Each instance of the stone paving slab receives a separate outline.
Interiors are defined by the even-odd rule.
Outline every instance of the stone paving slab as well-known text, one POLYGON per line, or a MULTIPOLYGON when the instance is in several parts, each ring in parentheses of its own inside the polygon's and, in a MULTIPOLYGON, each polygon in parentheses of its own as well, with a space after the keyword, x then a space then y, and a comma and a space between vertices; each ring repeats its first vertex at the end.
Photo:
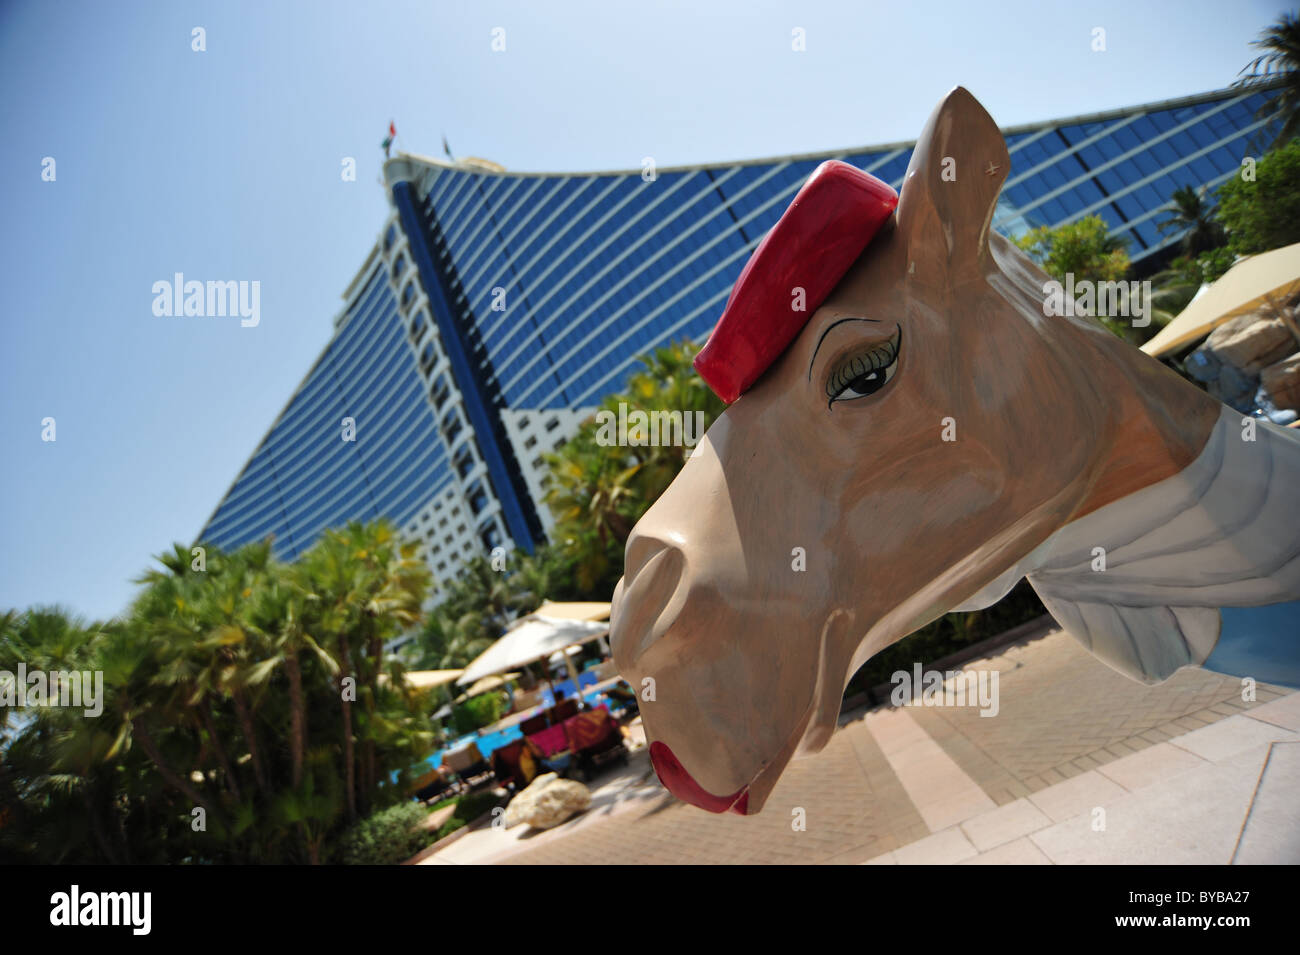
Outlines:
POLYGON ((1234 715, 1216 724, 1195 729, 1171 742, 1175 745, 1207 761, 1218 761, 1240 752, 1246 751, 1279 738, 1280 731, 1290 733, 1275 725, 1238 715, 1234 715))
POLYGON ((959 865, 1051 865, 1052 863, 1028 837, 1021 837, 989 851, 981 853, 976 857, 963 860, 959 865))
POLYGON ((1251 718, 1271 723, 1295 731, 1300 731, 1300 693, 1294 693, 1288 696, 1252 708, 1249 712, 1251 718))
POLYGON ((1030 796, 1028 800, 1056 823, 1081 815, 1090 813, 1096 808, 1126 793, 1122 786, 1097 772, 1090 770, 1079 775, 1048 787, 1030 796))
POLYGON ((1269 746, 1263 744, 1217 763, 1208 763, 1133 793, 1128 793, 1105 806, 1104 829, 1096 828, 1097 820, 1090 814, 1082 814, 1030 835, 1030 839, 1056 864, 1227 864, 1232 858, 1269 746))
POLYGON ((1098 772, 1131 792, 1169 777, 1204 764, 1204 760, 1187 750, 1163 741, 1137 753, 1122 757, 1100 767, 1098 772))
POLYGON ((916 842, 893 851, 894 862, 899 865, 944 864, 953 864, 978 856, 978 851, 958 828, 948 828, 916 842))
POLYGON ((911 801, 931 831, 938 832, 993 808, 995 804, 974 781, 964 774, 948 754, 920 728, 910 713, 911 707, 877 710, 868 715, 865 722, 911 801))
POLYGON ((1300 864, 1300 780, 1300 741, 1274 742, 1259 781, 1249 814, 1232 860, 1234 864, 1300 864))
POLYGON ((960 826, 974 846, 983 853, 1026 836, 1030 833, 1051 825, 1052 821, 1042 810, 1028 799, 1021 798, 963 822, 960 826))

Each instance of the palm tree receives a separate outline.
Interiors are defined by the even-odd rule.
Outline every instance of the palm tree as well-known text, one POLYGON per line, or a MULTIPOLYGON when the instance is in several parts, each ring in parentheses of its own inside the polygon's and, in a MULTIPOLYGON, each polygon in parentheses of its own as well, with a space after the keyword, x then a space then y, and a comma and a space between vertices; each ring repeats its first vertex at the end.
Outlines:
POLYGON ((1194 263, 1190 267, 1178 268, 1179 264, 1187 261, 1181 258, 1175 262, 1173 267, 1160 271, 1150 278, 1153 288, 1151 300, 1152 335, 1183 311, 1192 300, 1202 285, 1194 263))
POLYGON ((202 807, 213 822, 220 822, 222 817, 215 806, 185 769, 176 767, 165 751, 165 736, 176 736, 177 714, 170 701, 160 702, 152 689, 162 655, 158 642, 119 625, 107 629, 96 662, 104 674, 105 696, 105 715, 111 717, 110 726, 116 725, 115 741, 107 756, 113 756, 126 743, 137 743, 164 781, 189 800, 191 805, 202 807))
MULTIPOLYGON (((577 587, 584 591, 608 590, 621 571, 621 553, 634 524, 669 486, 685 462, 689 448, 667 444, 622 446, 600 444, 598 424, 592 418, 559 452, 549 455, 550 471, 546 501, 556 519, 554 538, 560 551, 574 564, 577 587)), ((643 368, 630 377, 625 392, 608 397, 601 408, 617 415, 620 403, 651 414, 664 411, 690 416, 700 413, 706 429, 726 407, 691 368, 696 349, 687 341, 660 348, 642 358, 643 368)))
POLYGON ((634 526, 641 493, 634 480, 643 464, 631 460, 625 448, 599 446, 593 422, 589 423, 557 454, 549 455, 550 480, 545 499, 556 520, 554 536, 574 564, 578 587, 589 592, 612 576, 611 568, 634 526))
POLYGON ((298 584, 306 598, 307 627, 319 635, 323 644, 321 660, 335 675, 335 689, 340 698, 347 800, 350 815, 356 812, 352 701, 343 697, 344 680, 356 673, 364 680, 365 731, 362 746, 360 787, 367 805, 378 781, 377 749, 379 724, 375 711, 381 690, 380 677, 385 670, 384 643, 420 622, 422 603, 431 579, 426 564, 418 558, 416 544, 400 539, 390 523, 380 521, 365 525, 354 522, 343 528, 326 531, 295 566, 298 584))
POLYGON ((1251 45, 1263 51, 1241 71, 1242 76, 1232 85, 1243 88, 1256 87, 1280 80, 1282 85, 1276 96, 1262 105, 1256 115, 1257 119, 1281 123, 1279 131, 1268 144, 1269 148, 1287 142, 1300 132, 1300 17, 1295 13, 1286 13, 1275 23, 1266 28, 1251 45))
MULTIPOLYGON (((346 691, 359 673, 368 684, 365 702, 369 724, 372 719, 383 663, 383 645, 387 639, 418 621, 423 594, 428 585, 428 572, 415 556, 414 544, 399 541, 390 525, 380 522, 368 525, 353 523, 344 528, 326 531, 298 562, 299 583, 307 595, 308 628, 318 634, 325 645, 325 653, 335 661, 335 689, 339 698, 345 781, 345 797, 350 820, 357 816, 355 733, 352 705, 359 697, 346 691), (354 655, 364 651, 365 659, 354 655)), ((364 781, 367 792, 374 786, 374 737, 369 733, 363 744, 365 766, 364 781)))
POLYGON ((348 821, 385 796, 392 777, 424 759, 433 743, 426 716, 382 648, 387 640, 418 622, 429 575, 410 544, 397 540, 390 527, 354 526, 330 532, 295 566, 274 562, 268 541, 227 554, 210 547, 205 571, 191 566, 188 548, 178 547, 159 557, 126 616, 107 625, 87 624, 53 609, 0 614, 0 669, 14 670, 21 660, 31 669, 97 671, 104 677, 103 715, 96 720, 71 707, 0 708, 0 859, 20 861, 111 863, 184 861, 239 862, 321 861, 348 821), (339 706, 344 675, 357 674, 365 710, 339 706), (206 811, 208 830, 192 831, 189 818, 196 807, 206 811), (340 737, 324 731, 339 712, 340 737))
POLYGON ((1171 203, 1162 209, 1171 215, 1156 226, 1161 233, 1171 230, 1183 233, 1181 244, 1183 253, 1193 257, 1224 245, 1227 239, 1223 226, 1217 221, 1213 208, 1206 200, 1206 186, 1199 189, 1186 185, 1174 191, 1171 196, 1171 203))

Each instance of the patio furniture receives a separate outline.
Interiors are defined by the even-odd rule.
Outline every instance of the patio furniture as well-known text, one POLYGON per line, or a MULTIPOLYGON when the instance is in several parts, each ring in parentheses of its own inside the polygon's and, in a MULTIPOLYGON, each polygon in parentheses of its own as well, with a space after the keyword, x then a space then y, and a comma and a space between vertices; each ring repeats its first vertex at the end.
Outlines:
POLYGON ((443 767, 455 773, 466 785, 471 790, 476 789, 493 779, 492 770, 482 755, 476 743, 471 742, 464 747, 444 754, 442 760, 443 767))
POLYGON ((568 740, 564 730, 563 724, 555 724, 535 732, 526 734, 526 738, 534 744, 540 751, 544 758, 550 758, 564 752, 568 749, 568 740))
POLYGON ((412 784, 410 790, 413 797, 422 801, 427 802, 444 792, 450 787, 450 783, 440 769, 434 768, 416 779, 412 784))
POLYGON ((543 731, 550 725, 545 713, 540 713, 523 721, 520 725, 520 729, 523 734, 527 736, 543 731))
POLYGON ((627 752, 620 727, 603 706, 576 715, 564 723, 564 730, 579 770, 584 779, 590 781, 596 768, 616 760, 627 761, 627 752))
POLYGON ((523 789, 537 776, 541 769, 542 754, 535 744, 525 738, 517 740, 494 751, 492 755, 492 768, 497 781, 515 790, 523 789))

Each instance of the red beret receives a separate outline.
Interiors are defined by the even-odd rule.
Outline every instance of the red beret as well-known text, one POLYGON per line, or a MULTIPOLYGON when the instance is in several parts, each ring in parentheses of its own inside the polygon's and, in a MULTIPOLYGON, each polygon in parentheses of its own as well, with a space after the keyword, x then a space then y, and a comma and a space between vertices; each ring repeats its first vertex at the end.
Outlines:
POLYGON ((730 404, 752 385, 786 349, 893 212, 899 200, 896 192, 886 183, 842 161, 825 161, 812 173, 771 231, 765 236, 747 262, 735 284, 722 315, 707 342, 694 360, 694 368, 717 395, 730 404), (793 310, 795 287, 804 289, 804 311, 793 310))

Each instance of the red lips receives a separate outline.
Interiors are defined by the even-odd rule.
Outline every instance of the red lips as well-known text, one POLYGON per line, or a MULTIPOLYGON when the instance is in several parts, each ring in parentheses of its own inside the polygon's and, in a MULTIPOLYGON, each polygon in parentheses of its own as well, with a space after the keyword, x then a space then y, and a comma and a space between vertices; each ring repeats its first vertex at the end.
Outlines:
POLYGON ((673 795, 687 803, 714 813, 734 812, 741 815, 747 815, 748 799, 748 784, 729 796, 712 795, 697 783, 674 755, 669 747, 662 742, 653 741, 649 748, 651 762, 661 782, 673 795))

